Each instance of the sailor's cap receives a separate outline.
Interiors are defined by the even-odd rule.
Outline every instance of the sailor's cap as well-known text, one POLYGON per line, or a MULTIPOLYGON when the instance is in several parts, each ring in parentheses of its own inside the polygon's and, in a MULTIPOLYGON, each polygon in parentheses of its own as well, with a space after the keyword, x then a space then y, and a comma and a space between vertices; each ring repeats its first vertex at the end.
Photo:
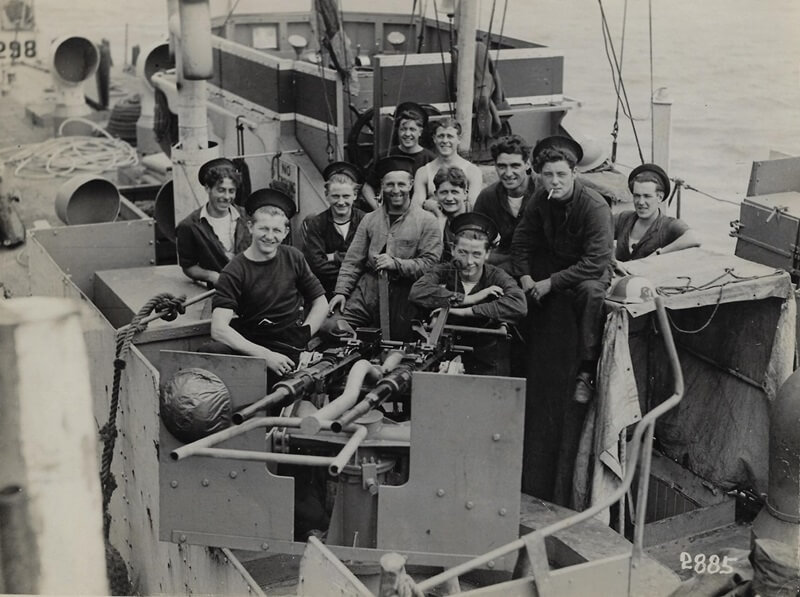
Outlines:
POLYGON ((457 216, 450 222, 450 228, 455 235, 465 231, 470 230, 481 232, 487 235, 491 243, 498 235, 498 229, 494 221, 484 214, 473 212, 469 212, 457 216))
POLYGON ((210 169, 214 167, 227 166, 236 169, 233 163, 230 159, 222 157, 217 157, 206 162, 199 168, 198 175, 198 179, 201 184, 205 186, 207 185, 206 179, 210 169))
POLYGON ((655 164, 649 163, 645 163, 633 169, 628 178, 628 186, 630 191, 633 191, 634 178, 638 175, 644 172, 652 172, 661 181, 664 191, 664 197, 669 196, 671 186, 669 177, 664 169, 655 164))
POLYGON ((538 157, 543 150, 548 149, 556 149, 568 154, 574 158, 574 162, 576 165, 583 159, 583 150, 580 144, 573 139, 563 136, 550 136, 539 141, 534 148, 532 154, 534 169, 539 172, 537 168, 538 157))
POLYGON ((274 206, 279 208, 290 218, 294 216, 296 212, 296 207, 294 201, 286 194, 280 190, 269 188, 264 188, 255 191, 249 196, 245 202, 245 211, 250 217, 258 209, 265 206, 274 206))
POLYGON ((376 174, 379 179, 383 179, 386 174, 396 171, 402 171, 407 172, 412 175, 414 174, 414 160, 411 156, 397 155, 390 155, 380 159, 377 163, 375 169, 376 174))
POLYGON ((428 115, 424 108, 418 104, 413 102, 403 102, 397 106, 394 113, 394 118, 397 123, 402 118, 410 118, 422 122, 423 127, 427 126, 428 119, 428 115))
POLYGON ((363 176, 361 170, 355 165, 345 161, 335 161, 326 166, 323 172, 323 177, 326 181, 336 174, 344 174, 350 178, 355 182, 359 184, 363 181, 363 176))

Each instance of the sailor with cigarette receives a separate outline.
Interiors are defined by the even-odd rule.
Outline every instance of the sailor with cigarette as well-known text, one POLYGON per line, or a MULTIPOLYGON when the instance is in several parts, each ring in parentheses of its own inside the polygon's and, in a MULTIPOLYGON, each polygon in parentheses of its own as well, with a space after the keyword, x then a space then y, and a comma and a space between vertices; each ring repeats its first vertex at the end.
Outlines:
POLYGON ((610 282, 613 247, 612 211, 601 195, 583 185, 577 178, 577 165, 583 153, 580 145, 568 137, 552 136, 541 140, 533 149, 533 168, 540 175, 542 186, 526 206, 521 221, 515 230, 511 246, 513 261, 522 288, 535 304, 543 305, 555 296, 571 301, 578 325, 578 355, 580 362, 577 375, 574 400, 584 403, 593 398, 597 364, 600 355, 604 320, 604 300, 606 290, 610 282))

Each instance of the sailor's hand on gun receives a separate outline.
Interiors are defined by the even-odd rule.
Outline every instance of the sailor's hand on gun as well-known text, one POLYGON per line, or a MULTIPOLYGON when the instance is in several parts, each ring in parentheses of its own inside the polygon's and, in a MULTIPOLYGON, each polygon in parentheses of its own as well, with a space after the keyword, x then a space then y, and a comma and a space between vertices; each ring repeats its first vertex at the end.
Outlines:
POLYGON ((334 314, 337 309, 341 312, 343 312, 346 304, 346 296, 341 294, 337 294, 330 300, 328 314, 330 316, 334 315, 334 314))
POLYGON ((295 364, 292 359, 280 353, 264 348, 264 352, 258 355, 265 359, 267 363, 267 367, 274 372, 282 376, 290 374, 295 369, 295 364))

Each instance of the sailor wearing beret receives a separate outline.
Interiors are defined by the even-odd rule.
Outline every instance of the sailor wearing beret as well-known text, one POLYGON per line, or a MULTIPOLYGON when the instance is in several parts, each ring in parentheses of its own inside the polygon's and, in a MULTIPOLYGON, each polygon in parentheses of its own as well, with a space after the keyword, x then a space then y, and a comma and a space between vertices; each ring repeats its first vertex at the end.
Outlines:
POLYGON ((313 272, 321 282, 328 298, 332 298, 341 264, 365 212, 353 207, 363 178, 362 173, 355 165, 339 160, 328 165, 323 172, 325 183, 325 195, 330 207, 321 213, 307 217, 302 225, 303 245, 303 252, 313 272))
MULTIPOLYGON (((455 239, 452 259, 448 262, 440 263, 414 283, 408 299, 423 310, 429 311, 450 305, 448 322, 478 328, 496 328, 502 324, 511 325, 517 324, 525 317, 527 310, 525 295, 515 280, 501 268, 488 263, 491 247, 498 234, 497 226, 488 216, 472 212, 456 216, 450 224, 455 239)), ((463 357, 466 373, 493 375, 509 375, 508 345, 505 339, 499 340, 497 336, 466 333, 456 343, 472 345, 476 350, 463 357)))
POLYGON ((245 202, 247 225, 252 237, 251 245, 242 253, 234 257, 220 273, 212 303, 211 335, 216 346, 205 350, 240 354, 264 358, 269 369, 281 377, 293 372, 300 355, 325 318, 328 306, 323 287, 311 271, 302 253, 296 248, 282 244, 289 231, 289 223, 296 210, 293 200, 280 190, 267 188, 253 192, 245 202))
POLYGON ((628 185, 633 197, 633 210, 617 213, 614 217, 614 237, 616 241, 615 256, 618 262, 644 258, 654 253, 658 255, 701 245, 695 234, 684 221, 663 214, 660 208, 670 192, 670 180, 666 172, 656 164, 647 163, 637 167, 629 174, 628 185))
POLYGON ((341 266, 330 308, 331 315, 340 308, 345 320, 353 327, 380 327, 378 276, 387 274, 390 288, 389 303, 391 339, 408 340, 412 339, 411 324, 415 314, 407 301, 408 293, 414 281, 428 271, 439 261, 442 250, 441 230, 435 216, 411 205, 411 194, 413 183, 413 159, 407 156, 388 156, 378 161, 376 168, 381 182, 382 204, 380 208, 364 216, 341 266))
MULTIPOLYGON (((580 361, 574 397, 577 402, 585 403, 593 398, 597 364, 600 356, 604 323, 604 305, 605 293, 611 279, 613 247, 612 212, 603 197, 577 179, 577 165, 583 155, 582 147, 570 137, 553 136, 541 140, 533 149, 533 168, 540 176, 542 184, 524 210, 523 216, 514 233, 511 246, 514 268, 523 289, 535 304, 545 306, 552 300, 567 300, 572 306, 578 325, 578 356, 580 361)), ((529 330, 529 337, 534 337, 537 330, 529 330)))

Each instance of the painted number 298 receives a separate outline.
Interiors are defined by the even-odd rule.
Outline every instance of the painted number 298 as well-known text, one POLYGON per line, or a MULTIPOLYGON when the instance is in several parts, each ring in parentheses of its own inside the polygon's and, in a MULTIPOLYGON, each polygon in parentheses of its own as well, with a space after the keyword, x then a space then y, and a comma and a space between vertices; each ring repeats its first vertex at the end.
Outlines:
POLYGON ((22 43, 16 40, 7 43, 3 41, 0 41, 0 58, 6 57, 6 51, 12 59, 20 58, 23 54, 25 58, 32 58, 36 56, 36 42, 33 40, 27 40, 22 43))
POLYGON ((729 562, 735 561, 728 556, 721 558, 715 554, 708 556, 702 553, 694 556, 686 552, 680 553, 681 569, 686 570, 692 570, 696 573, 701 574, 729 574, 733 572, 733 569, 729 562))

